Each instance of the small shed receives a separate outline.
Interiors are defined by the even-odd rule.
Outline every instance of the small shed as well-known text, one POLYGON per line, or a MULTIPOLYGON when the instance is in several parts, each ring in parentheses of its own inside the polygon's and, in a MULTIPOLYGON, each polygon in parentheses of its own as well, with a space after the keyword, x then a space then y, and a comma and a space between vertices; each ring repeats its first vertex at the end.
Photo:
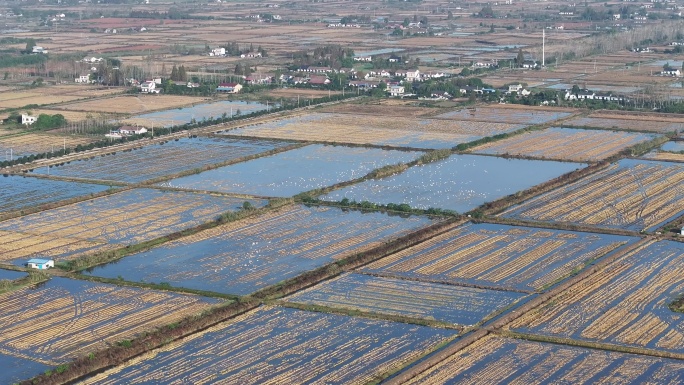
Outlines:
POLYGON ((28 268, 32 268, 36 269, 43 270, 50 268, 54 268, 54 260, 50 259, 43 259, 36 258, 28 260, 26 264, 28 268))

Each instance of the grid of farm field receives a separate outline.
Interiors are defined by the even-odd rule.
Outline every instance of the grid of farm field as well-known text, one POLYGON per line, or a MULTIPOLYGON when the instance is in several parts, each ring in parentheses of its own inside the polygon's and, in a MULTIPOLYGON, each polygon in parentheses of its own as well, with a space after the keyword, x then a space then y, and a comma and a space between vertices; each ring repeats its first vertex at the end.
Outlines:
POLYGON ((667 306, 682 292, 682 277, 684 273, 684 244, 677 242, 667 241, 651 242, 643 247, 621 258, 605 269, 598 272, 579 284, 553 298, 549 304, 535 309, 511 324, 513 330, 556 337, 597 342, 678 353, 684 353, 684 332, 681 327, 681 316, 667 306))
POLYGON ((110 278, 122 277, 129 281, 166 282, 176 286, 231 294, 244 295, 353 254, 372 248, 433 223, 431 219, 419 216, 405 218, 379 213, 364 213, 360 211, 349 211, 328 207, 309 207, 296 205, 211 229, 124 259, 116 263, 96 268, 90 274, 110 278))
POLYGON ((142 182, 148 180, 178 173, 228 161, 273 150, 288 145, 284 142, 240 140, 198 137, 200 138, 184 138, 129 150, 106 156, 96 156, 52 167, 35 169, 36 173, 67 177, 128 182, 142 182))
POLYGON ((645 21, 622 16, 615 32, 615 8, 638 8, 640 4, 587 2, 579 14, 563 16, 567 3, 551 0, 541 6, 508 0, 497 4, 433 1, 194 2, 129 4, 120 1, 70 2, 51 20, 44 19, 51 2, 22 2, 22 16, 6 7, 0 27, 0 120, 0 166, 5 174, 0 188, 0 384, 336 384, 391 385, 416 384, 684 384, 684 232, 680 148, 672 146, 684 123, 684 107, 684 83, 659 71, 682 68, 683 19, 655 0, 645 21), (146 126, 148 138, 102 141, 105 132, 125 125, 146 126), (83 150, 95 141, 107 147, 32 160, 24 155, 67 148, 83 150), (42 114, 62 114, 68 125, 46 132, 42 114), (29 259, 55 259, 56 268, 37 271, 29 259), (17 119, 21 113, 37 117, 42 123, 26 128, 17 119), (51 54, 24 54, 34 41, 51 54), (566 89, 593 100, 565 100, 566 89), (582 20, 593 12, 612 20, 582 20), (668 135, 674 140, 649 154, 668 135), (410 28, 392 29, 404 19, 410 28), (631 51, 648 41, 651 49, 631 51), (86 75, 97 83, 80 83, 86 75))
POLYGON ((472 326, 482 321, 488 316, 498 310, 505 308, 526 297, 524 293, 502 291, 393 278, 381 277, 353 273, 343 275, 331 281, 327 281, 288 297, 286 301, 296 303, 310 304, 329 307, 357 310, 366 312, 396 315, 440 321, 458 326, 472 326))
POLYGON ((210 298, 159 291, 74 280, 56 277, 36 287, 28 287, 12 292, 0 294, 0 326, 3 331, 0 335, 0 364, 3 368, 0 379, 4 383, 11 383, 27 377, 24 365, 11 365, 16 361, 20 360, 37 373, 40 367, 46 369, 75 357, 107 347, 111 343, 132 337, 139 333, 180 319, 187 315, 196 314, 223 301, 210 298))
POLYGON ((265 205, 266 201, 151 189, 133 189, 107 196, 0 222, 0 260, 7 262, 22 263, 28 258, 49 257, 57 259, 72 259, 84 254, 138 243, 199 225, 213 220, 223 213, 240 209, 246 200, 256 207, 265 205))
POLYGON ((629 384, 649 383, 654 384, 667 384, 682 383, 684 379, 684 363, 679 360, 614 352, 493 336, 490 335, 479 340, 404 383, 414 385, 421 384, 434 385, 463 383, 478 384, 509 384, 513 383, 534 384, 566 383, 583 384, 602 382, 629 384))
POLYGON ((362 272, 385 276, 472 285, 479 287, 530 293, 543 290, 567 277, 575 270, 625 245, 633 243, 639 238, 602 234, 576 232, 494 224, 466 224, 429 240, 376 261, 361 268, 362 272))
POLYGON ((107 190, 110 187, 102 185, 79 183, 73 183, 56 180, 34 178, 9 175, 0 178, 0 214, 19 211, 25 209, 69 199, 81 196, 86 196, 107 190))
POLYGON ((293 384, 314 383, 337 384, 366 384, 380 374, 396 369, 406 362, 419 357, 437 345, 454 338, 457 332, 408 324, 275 307, 261 308, 186 339, 181 343, 175 343, 160 349, 151 356, 143 357, 122 367, 118 367, 86 380, 82 384, 132 384, 154 382, 173 383, 177 382, 204 383, 208 377, 213 382, 240 384, 293 384))
POLYGON ((599 172, 514 207, 503 213, 505 217, 544 221, 574 223, 602 227, 616 228, 640 231, 654 229, 682 213, 684 208, 684 165, 676 163, 623 159, 599 172))
POLYGON ((480 138, 510 132, 525 126, 521 124, 490 122, 446 120, 423 118, 397 118, 385 115, 364 115, 329 113, 312 113, 244 127, 224 132, 225 134, 264 138, 271 138, 325 142, 334 142, 358 144, 370 144, 387 146, 432 149, 452 148, 459 144, 473 141, 480 138))

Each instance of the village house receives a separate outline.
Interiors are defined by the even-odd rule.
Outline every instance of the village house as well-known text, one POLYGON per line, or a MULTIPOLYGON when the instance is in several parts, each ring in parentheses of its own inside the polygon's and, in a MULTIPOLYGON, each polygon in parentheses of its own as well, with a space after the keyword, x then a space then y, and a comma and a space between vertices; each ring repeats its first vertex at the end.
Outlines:
POLYGON ((359 62, 370 62, 372 61, 372 57, 370 56, 361 56, 357 57, 354 57, 353 60, 359 62))
POLYGON ((539 67, 539 64, 536 62, 532 60, 524 60, 521 67, 525 69, 535 69, 539 67))
POLYGON ((667 76, 678 77, 682 76, 680 69, 675 69, 672 68, 661 71, 660 74, 662 76, 667 76))
POLYGON ((308 68, 308 72, 319 73, 326 73, 335 72, 332 68, 328 67, 323 67, 309 66, 308 68))
POLYGON ((121 126, 118 130, 119 133, 124 136, 133 135, 140 135, 148 132, 146 128, 145 127, 135 126, 121 126))
POLYGON ((209 56, 225 56, 226 54, 225 48, 218 47, 211 50, 211 53, 210 51, 209 56))
POLYGON ((241 54, 240 57, 243 58, 261 58, 262 56, 263 55, 259 52, 255 52, 257 53, 251 53, 241 54))
POLYGON ((45 50, 43 47, 39 46, 34 46, 32 49, 32 53, 41 54, 47 54, 48 52, 48 50, 45 50))
POLYGON ((144 81, 140 86, 141 92, 144 93, 158 93, 161 91, 160 90, 156 88, 156 83, 153 81, 144 81))
POLYGON ((90 81, 90 75, 81 75, 77 78, 75 78, 75 83, 89 83, 90 81))
POLYGON ((395 97, 399 96, 403 96, 405 92, 405 90, 404 86, 396 85, 394 86, 390 86, 388 89, 389 95, 395 97))
POLYGON ((31 125, 37 121, 37 117, 33 116, 30 116, 26 114, 21 114, 21 121, 20 121, 22 125, 31 125))
POLYGON ((405 77, 408 82, 419 81, 420 79, 420 73, 418 69, 414 70, 407 70, 405 74, 405 77))
POLYGON ((347 84, 351 87, 356 87, 360 89, 367 89, 376 88, 380 83, 380 81, 358 80, 352 80, 347 84))
POLYGON ((217 92, 230 93, 239 93, 242 88, 242 85, 238 83, 220 83, 218 87, 216 89, 217 92))
POLYGON ((99 63, 103 61, 103 58, 90 57, 90 58, 87 57, 81 60, 81 61, 85 63, 99 63))
POLYGON ((255 74, 245 77, 245 82, 248 84, 269 84, 273 82, 273 75, 269 74, 255 74))
POLYGON ((566 92, 564 98, 566 100, 594 100, 596 95, 595 92, 584 89, 585 90, 581 90, 576 94, 573 93, 572 90, 566 90, 566 92))
POLYGON ((392 73, 391 72, 387 70, 382 69, 380 70, 369 70, 367 74, 373 77, 382 77, 387 78, 392 77, 392 73))
POLYGON ((312 75, 309 79, 308 83, 312 85, 318 85, 318 86, 322 85, 326 85, 330 84, 331 80, 326 77, 328 76, 316 75, 312 75))

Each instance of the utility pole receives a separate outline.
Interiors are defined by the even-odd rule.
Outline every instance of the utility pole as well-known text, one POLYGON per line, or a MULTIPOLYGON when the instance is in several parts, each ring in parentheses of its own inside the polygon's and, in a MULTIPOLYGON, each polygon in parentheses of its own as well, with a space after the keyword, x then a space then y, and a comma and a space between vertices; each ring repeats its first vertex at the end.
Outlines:
POLYGON ((546 67, 545 66, 545 29, 543 29, 542 49, 542 68, 546 67))

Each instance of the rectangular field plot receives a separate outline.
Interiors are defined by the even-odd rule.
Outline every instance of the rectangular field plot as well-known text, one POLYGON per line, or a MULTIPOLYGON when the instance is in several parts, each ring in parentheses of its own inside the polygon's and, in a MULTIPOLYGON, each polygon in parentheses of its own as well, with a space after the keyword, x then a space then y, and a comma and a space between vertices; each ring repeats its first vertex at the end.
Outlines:
POLYGON ((624 132, 574 129, 554 127, 545 130, 529 132, 499 141, 482 145, 473 149, 474 153, 501 155, 527 156, 531 157, 578 161, 599 161, 615 154, 626 148, 655 138, 655 135, 624 132))
POLYGON ((392 238, 398 237, 433 223, 428 218, 415 216, 404 218, 378 213, 364 213, 357 211, 343 211, 338 208, 295 206, 222 226, 202 232, 105 266, 95 268, 90 274, 115 278, 120 275, 131 281, 168 282, 176 286, 233 294, 244 295, 349 255, 372 248, 392 238))
POLYGON ((202 383, 251 384, 366 384, 379 374, 396 368, 408 361, 417 358, 436 345, 454 337, 455 332, 387 321, 351 317, 276 307, 259 309, 155 351, 153 355, 138 359, 85 380, 83 384, 202 383))
POLYGON ((72 136, 62 136, 49 134, 35 133, 7 136, 0 137, 0 160, 5 160, 16 159, 19 157, 59 150, 65 148, 74 148, 79 144, 84 145, 95 141, 99 138, 91 138, 72 136))
MULTIPOLYGON (((49 175, 92 179, 109 180, 129 182, 141 182, 147 180, 226 161, 271 150, 287 144, 270 141, 261 141, 239 140, 207 138, 184 138, 179 140, 147 146, 127 152, 118 152, 114 155, 102 156, 76 161, 60 166, 53 167, 49 170, 49 175)), ((48 173, 47 168, 39 168, 34 172, 44 174, 48 173)))
POLYGON ((644 116, 641 120, 635 119, 620 119, 617 115, 613 118, 591 117, 581 117, 572 119, 564 122, 564 125, 578 127, 586 127, 628 130, 653 132, 664 133, 672 132, 676 130, 681 130, 682 123, 654 120, 644 116))
POLYGON ((78 102, 60 106, 59 109, 79 111, 97 112, 118 113, 128 114, 135 113, 141 113, 172 108, 176 108, 204 101, 207 99, 198 97, 171 95, 132 95, 130 96, 117 96, 110 98, 78 102))
MULTIPOLYGON (((0 222, 0 261, 24 262, 24 259, 34 257, 73 258, 84 253, 110 249, 118 245, 133 244, 152 239, 214 220, 219 214, 240 209, 245 199, 180 192, 166 192, 150 189, 135 189, 63 207, 0 222)), ((249 200, 255 206, 263 206, 265 201, 249 200)))
POLYGON ((438 385, 455 384, 526 384, 530 385, 557 384, 589 384, 604 383, 627 384, 674 384, 684 382, 684 363, 677 360, 598 350, 498 337, 490 335, 479 340, 408 381, 406 384, 438 385))
POLYGON ((338 278, 324 282, 309 289, 297 293, 287 298, 288 302, 312 304, 336 308, 343 308, 363 311, 437 320, 462 326, 472 326, 497 310, 510 305, 526 296, 525 294, 440 284, 371 276, 362 274, 345 274, 338 278))
POLYGON ((474 209, 482 204, 533 186, 585 166, 584 164, 549 161, 506 159, 488 156, 466 155, 453 155, 447 159, 434 163, 412 167, 400 174, 381 179, 369 180, 331 192, 320 199, 331 201, 339 201, 345 198, 359 202, 407 204, 414 208, 426 209, 431 208, 438 208, 464 212, 474 209))
POLYGON ((569 275, 576 267, 581 266, 587 261, 598 258, 627 243, 635 242, 639 238, 600 234, 573 232, 491 224, 469 224, 450 231, 420 244, 379 260, 362 268, 365 272, 467 284, 521 291, 537 291, 569 275))
POLYGON ((434 149, 452 148, 460 143, 469 142, 487 136, 513 131, 522 127, 522 125, 486 122, 467 122, 431 119, 407 118, 398 119, 393 116, 378 116, 346 114, 314 113, 240 128, 224 132, 233 135, 243 135, 252 137, 361 144, 387 145, 392 146, 434 149))
MULTIPOLYGON (((12 358, 28 358, 38 363, 54 365, 87 353, 107 347, 111 343, 132 337, 141 332, 176 321, 185 316, 198 313, 214 304, 218 304, 222 300, 166 292, 73 280, 56 277, 43 284, 0 295, 0 352, 12 358)), ((0 365, 5 368, 3 358, 0 354, 0 365)))
POLYGON ((541 124, 560 119, 569 116, 570 112, 565 112, 542 110, 536 110, 512 108, 488 107, 478 107, 474 108, 469 108, 442 114, 437 116, 438 118, 474 121, 481 121, 505 123, 531 125, 541 124))
POLYGON ((603 227, 627 229, 639 231, 653 229, 666 222, 684 210, 684 164, 624 159, 595 174, 530 200, 512 208, 502 214, 505 217, 546 221, 576 223, 603 227))
POLYGON ((0 177, 0 214, 4 213, 17 211, 28 208, 94 193, 105 191, 109 186, 90 184, 69 182, 17 176, 8 176, 6 177, 0 177))
POLYGON ((684 244, 670 241, 661 241, 648 246, 619 259, 603 270, 593 275, 552 299, 550 303, 540 307, 511 324, 511 328, 530 333, 670 351, 680 353, 684 352, 684 331, 682 327, 682 314, 670 310, 667 305, 684 291, 684 244))
POLYGON ((646 155, 645 158, 661 161, 680 162, 684 163, 684 154, 675 153, 669 152, 653 152, 646 155))
MULTIPOLYGON (((150 125, 167 127, 186 123, 190 123, 193 119, 198 122, 203 120, 212 118, 217 119, 222 117, 225 112, 227 118, 231 118, 231 110, 233 117, 239 111, 241 115, 247 115, 259 111, 267 109, 267 105, 257 102, 233 101, 219 101, 219 102, 194 105, 190 107, 171 109, 134 116, 123 122, 131 124, 136 123, 146 125, 150 125)), ((272 103, 270 107, 274 107, 272 103)))
POLYGON ((419 156, 417 152, 391 151, 376 149, 315 145, 310 145, 305 147, 284 152, 278 154, 220 168, 176 179, 163 183, 162 186, 167 186, 203 190, 281 197, 289 197, 305 191, 332 185, 341 182, 361 177, 374 169, 387 165, 410 162, 419 156))

